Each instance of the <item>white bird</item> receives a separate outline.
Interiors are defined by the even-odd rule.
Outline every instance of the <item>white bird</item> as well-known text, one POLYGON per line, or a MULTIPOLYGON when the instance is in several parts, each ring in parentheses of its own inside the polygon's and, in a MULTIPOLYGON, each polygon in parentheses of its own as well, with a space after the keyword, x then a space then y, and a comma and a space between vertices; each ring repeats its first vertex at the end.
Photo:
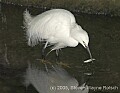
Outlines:
POLYGON ((65 70, 59 67, 54 67, 54 69, 48 70, 48 72, 45 71, 40 69, 39 67, 31 65, 30 64, 27 70, 26 69, 25 79, 24 83, 26 87, 30 85, 30 84, 40 93, 87 93, 89 92, 89 88, 88 85, 85 84, 85 83, 80 86, 78 86, 79 84, 77 80, 73 77, 68 74, 65 70))
POLYGON ((28 41, 28 45, 33 46, 34 46, 40 42, 44 41, 46 42, 44 47, 43 50, 43 54, 45 49, 48 45, 53 45, 50 52, 54 50, 56 50, 56 54, 58 54, 57 51, 58 50, 62 48, 69 47, 76 47, 79 43, 83 45, 88 51, 90 55, 91 60, 92 59, 92 55, 91 54, 88 46, 89 40, 89 38, 87 32, 84 30, 83 30, 81 26, 77 24, 74 16, 71 12, 63 9, 51 9, 53 10, 49 10, 34 17, 31 16, 27 10, 24 13, 25 27, 27 31, 26 32, 28 41))

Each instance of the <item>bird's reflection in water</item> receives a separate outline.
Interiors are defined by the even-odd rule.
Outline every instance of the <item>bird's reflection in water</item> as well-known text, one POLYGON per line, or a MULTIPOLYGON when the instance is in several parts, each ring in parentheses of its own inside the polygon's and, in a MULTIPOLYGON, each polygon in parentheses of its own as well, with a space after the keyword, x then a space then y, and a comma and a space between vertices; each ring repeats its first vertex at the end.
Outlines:
POLYGON ((88 87, 85 83, 81 86, 78 86, 79 84, 77 80, 73 77, 68 74, 67 71, 60 67, 56 66, 51 69, 48 69, 48 71, 43 70, 36 66, 30 65, 29 65, 26 71, 25 80, 25 85, 27 86, 31 85, 30 84, 34 86, 36 90, 40 93, 87 93, 89 92, 89 88, 88 87))

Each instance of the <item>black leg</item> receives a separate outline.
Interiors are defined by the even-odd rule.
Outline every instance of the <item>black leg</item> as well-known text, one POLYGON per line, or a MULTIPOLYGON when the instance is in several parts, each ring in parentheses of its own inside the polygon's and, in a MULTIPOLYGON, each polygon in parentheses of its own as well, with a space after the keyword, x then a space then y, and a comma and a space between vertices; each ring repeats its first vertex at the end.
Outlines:
POLYGON ((43 46, 42 53, 42 59, 45 60, 45 50, 43 46))
POLYGON ((59 51, 60 50, 56 50, 56 62, 60 62, 59 51))
POLYGON ((45 53, 45 48, 47 47, 48 43, 47 41, 43 47, 42 52, 42 58, 44 61, 46 56, 45 53))

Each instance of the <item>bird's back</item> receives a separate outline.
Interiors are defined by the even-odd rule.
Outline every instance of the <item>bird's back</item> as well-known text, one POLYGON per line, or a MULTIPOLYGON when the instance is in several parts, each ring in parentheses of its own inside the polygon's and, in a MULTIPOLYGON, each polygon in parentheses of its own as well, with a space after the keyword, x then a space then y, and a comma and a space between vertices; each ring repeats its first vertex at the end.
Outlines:
MULTIPOLYGON (((30 22, 29 20, 29 24, 26 23, 28 23, 27 21, 25 22, 27 25, 27 32, 28 40, 28 44, 32 46, 36 45, 39 41, 46 40, 52 43, 56 43, 61 41, 60 40, 64 38, 65 40, 65 36, 67 38, 70 34, 71 25, 75 24, 76 23, 74 15, 70 12, 66 10, 62 9, 54 9, 50 10, 38 15, 37 16, 32 18, 30 22), (58 38, 55 38, 56 37, 58 38)), ((25 18, 27 18, 26 16, 25 18)))
POLYGON ((33 18, 32 22, 35 23, 33 22, 38 22, 42 24, 43 22, 46 23, 50 21, 52 22, 50 23, 55 25, 55 21, 57 23, 62 23, 66 25, 70 25, 71 23, 75 23, 75 19, 73 14, 70 12, 66 10, 62 9, 53 9, 48 11, 47 11, 41 14, 40 14, 33 18))

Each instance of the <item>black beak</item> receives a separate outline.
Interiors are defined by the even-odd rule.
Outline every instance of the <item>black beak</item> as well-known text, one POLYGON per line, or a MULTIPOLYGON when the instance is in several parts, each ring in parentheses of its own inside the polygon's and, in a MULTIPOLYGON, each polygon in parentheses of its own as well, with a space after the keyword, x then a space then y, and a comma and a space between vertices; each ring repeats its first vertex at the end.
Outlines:
POLYGON ((90 58, 92 61, 93 64, 93 58, 89 48, 85 43, 86 42, 83 42, 85 46, 85 47, 87 50, 89 54, 90 58))

